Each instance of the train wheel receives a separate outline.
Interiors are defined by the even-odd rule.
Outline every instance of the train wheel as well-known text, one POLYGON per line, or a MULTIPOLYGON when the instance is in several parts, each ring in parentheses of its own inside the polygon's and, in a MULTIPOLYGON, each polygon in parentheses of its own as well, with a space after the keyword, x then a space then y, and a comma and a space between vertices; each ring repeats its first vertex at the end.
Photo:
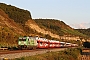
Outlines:
POLYGON ((35 47, 31 48, 34 50, 37 48, 35 47))
POLYGON ((17 49, 22 50, 22 47, 20 46, 17 47, 19 48, 17 49))

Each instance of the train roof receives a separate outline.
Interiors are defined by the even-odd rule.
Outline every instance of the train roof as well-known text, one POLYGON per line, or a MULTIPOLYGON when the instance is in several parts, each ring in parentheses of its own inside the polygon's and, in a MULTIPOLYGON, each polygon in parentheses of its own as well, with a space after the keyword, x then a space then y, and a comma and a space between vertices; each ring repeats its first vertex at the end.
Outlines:
POLYGON ((59 42, 62 43, 66 43, 64 42, 59 42))
POLYGON ((65 43, 68 44, 72 44, 70 43, 65 43))

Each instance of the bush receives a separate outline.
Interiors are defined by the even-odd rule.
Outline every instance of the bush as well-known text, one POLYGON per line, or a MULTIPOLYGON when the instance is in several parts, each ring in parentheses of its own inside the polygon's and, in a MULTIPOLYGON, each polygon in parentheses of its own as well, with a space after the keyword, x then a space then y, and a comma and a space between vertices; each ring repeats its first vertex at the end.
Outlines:
MULTIPOLYGON (((44 54, 33 56, 28 57, 24 57, 23 59, 28 60, 78 60, 78 56, 80 52, 81 49, 79 48, 75 49, 68 49, 64 51, 56 52, 49 52, 44 54)), ((20 57, 20 59, 21 59, 21 58, 20 57)))

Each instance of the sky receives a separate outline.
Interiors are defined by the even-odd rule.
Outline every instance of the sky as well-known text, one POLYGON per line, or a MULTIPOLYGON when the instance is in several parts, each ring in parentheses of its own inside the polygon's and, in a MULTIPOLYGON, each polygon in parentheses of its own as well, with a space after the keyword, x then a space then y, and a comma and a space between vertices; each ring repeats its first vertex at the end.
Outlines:
POLYGON ((57 19, 61 21, 63 21, 68 25, 73 28, 77 29, 77 28, 81 29, 90 28, 90 0, 0 0, 0 3, 5 3, 10 5, 15 6, 19 8, 24 9, 30 11, 31 14, 33 19, 38 18, 57 19))

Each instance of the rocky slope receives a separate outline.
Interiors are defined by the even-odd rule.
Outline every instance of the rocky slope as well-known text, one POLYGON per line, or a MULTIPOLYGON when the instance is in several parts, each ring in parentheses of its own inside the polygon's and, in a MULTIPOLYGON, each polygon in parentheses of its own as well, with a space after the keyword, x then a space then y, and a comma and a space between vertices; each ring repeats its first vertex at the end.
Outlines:
POLYGON ((9 27, 7 28, 11 29, 16 33, 20 34, 24 34, 24 31, 17 25, 18 24, 13 21, 15 20, 10 19, 7 14, 5 14, 3 10, 0 9, 0 26, 5 27, 9 27), (19 32, 18 33, 18 31, 19 31, 19 32))
POLYGON ((41 28, 33 21, 31 22, 29 19, 26 23, 27 27, 28 25, 29 27, 30 28, 37 31, 39 33, 43 33, 41 34, 47 35, 47 34, 54 38, 59 38, 57 39, 61 38, 58 36, 60 35, 54 34, 51 32, 47 30, 46 32, 46 30, 41 28))
POLYGON ((0 11, 0 45, 2 45, 3 43, 3 45, 7 44, 7 46, 10 42, 11 44, 16 43, 16 39, 17 41, 18 36, 23 35, 21 36, 25 35, 25 31, 24 33, 23 29, 20 28, 18 24, 13 21, 15 20, 10 19, 6 13, 5 15, 5 13, 1 8, 0 11))

